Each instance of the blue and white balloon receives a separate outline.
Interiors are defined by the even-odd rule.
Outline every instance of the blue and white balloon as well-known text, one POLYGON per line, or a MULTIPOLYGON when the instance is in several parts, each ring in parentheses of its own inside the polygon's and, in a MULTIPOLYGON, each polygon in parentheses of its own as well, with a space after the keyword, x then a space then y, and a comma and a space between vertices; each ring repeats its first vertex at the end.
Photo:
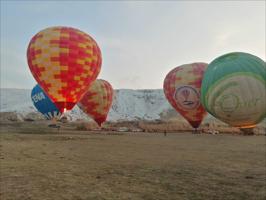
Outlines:
POLYGON ((56 118, 61 116, 61 114, 59 110, 55 105, 45 93, 41 87, 37 84, 32 90, 31 94, 31 98, 34 105, 37 110, 44 115, 46 119, 51 119, 56 118))

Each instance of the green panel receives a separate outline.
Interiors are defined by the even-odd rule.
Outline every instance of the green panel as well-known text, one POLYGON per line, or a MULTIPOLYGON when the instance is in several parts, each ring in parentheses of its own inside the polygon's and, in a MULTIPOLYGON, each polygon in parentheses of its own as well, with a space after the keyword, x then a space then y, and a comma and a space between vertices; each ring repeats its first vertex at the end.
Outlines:
POLYGON ((206 110, 212 114, 212 111, 208 107, 208 102, 206 102, 207 93, 210 88, 222 79, 224 79, 233 74, 243 73, 251 75, 265 82, 266 80, 266 69, 265 62, 261 59, 253 55, 247 53, 237 52, 230 53, 219 57, 214 60, 209 64, 207 69, 205 72, 204 77, 202 82, 201 93, 201 101, 206 110))

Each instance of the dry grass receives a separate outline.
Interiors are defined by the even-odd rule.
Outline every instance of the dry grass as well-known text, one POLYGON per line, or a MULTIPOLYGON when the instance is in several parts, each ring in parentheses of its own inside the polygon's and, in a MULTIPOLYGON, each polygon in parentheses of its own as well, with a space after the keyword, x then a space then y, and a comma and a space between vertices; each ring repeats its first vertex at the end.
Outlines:
MULTIPOLYGON (((102 130, 113 131, 118 131, 122 128, 126 129, 133 132, 138 131, 154 133, 158 133, 165 132, 170 133, 185 132, 189 132, 193 131, 193 129, 188 122, 180 118, 164 121, 159 120, 153 121, 134 121, 108 122, 103 124, 102 130)), ((212 133, 237 134, 243 134, 240 129, 235 127, 231 127, 226 124, 216 120, 212 120, 214 121, 205 122, 204 121, 198 129, 200 133, 214 134, 212 133)), ((260 123, 255 129, 254 127, 253 133, 256 135, 265 135, 266 125, 265 123, 260 123)), ((87 122, 84 130, 95 130, 96 123, 92 122, 87 122)))
POLYGON ((59 199, 72 200, 103 200, 126 200, 131 199, 138 200, 206 200, 210 199, 221 200, 264 200, 266 196, 266 143, 265 136, 212 135, 194 135, 186 133, 169 133, 166 137, 162 134, 138 133, 126 133, 118 135, 109 135, 108 130, 101 133, 93 131, 77 131, 76 126, 63 124, 59 133, 50 128, 45 124, 39 124, 34 122, 15 126, 11 124, 1 126, 0 184, 1 200, 30 200, 55 200, 59 199))

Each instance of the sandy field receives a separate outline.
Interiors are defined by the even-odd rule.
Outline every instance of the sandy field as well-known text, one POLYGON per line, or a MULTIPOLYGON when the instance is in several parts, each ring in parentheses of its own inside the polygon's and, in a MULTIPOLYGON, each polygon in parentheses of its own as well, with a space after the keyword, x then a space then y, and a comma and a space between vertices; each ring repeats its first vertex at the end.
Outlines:
POLYGON ((48 128, 46 124, 28 123, 1 123, 0 140, 1 153, 0 158, 0 200, 7 200, 130 200, 220 200, 266 200, 266 137, 262 135, 249 136, 226 134, 193 134, 186 132, 167 133, 166 137, 163 133, 157 133, 101 131, 79 131, 66 125, 59 131, 54 128, 48 128))

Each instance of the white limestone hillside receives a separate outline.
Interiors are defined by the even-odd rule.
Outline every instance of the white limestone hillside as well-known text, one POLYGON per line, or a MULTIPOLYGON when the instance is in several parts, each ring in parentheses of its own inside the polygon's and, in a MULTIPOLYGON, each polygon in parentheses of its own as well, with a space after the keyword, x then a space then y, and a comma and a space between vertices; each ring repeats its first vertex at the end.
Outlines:
MULTIPOLYGON (((168 102, 165 98, 164 94, 162 90, 138 90, 123 89, 119 90, 115 90, 115 96, 114 94, 113 104, 108 116, 108 121, 131 120, 153 120, 160 119, 160 116, 169 111, 173 110, 168 102)), ((22 116, 25 116, 30 113, 35 112, 37 113, 37 111, 33 105, 30 96, 32 90, 26 89, 0 89, 1 94, 0 101, 0 112, 14 112, 22 116)), ((89 119, 76 105, 73 110, 69 114, 73 120, 81 119, 89 119)))

